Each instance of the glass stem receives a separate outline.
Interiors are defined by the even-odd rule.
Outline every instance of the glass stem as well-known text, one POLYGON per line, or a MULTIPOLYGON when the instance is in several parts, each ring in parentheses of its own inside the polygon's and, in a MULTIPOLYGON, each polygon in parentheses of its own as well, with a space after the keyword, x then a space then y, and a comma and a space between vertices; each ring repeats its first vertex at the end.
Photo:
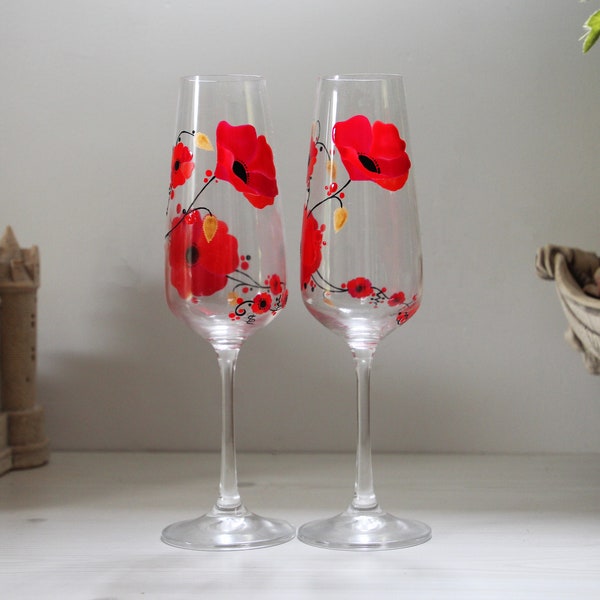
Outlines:
POLYGON ((216 347, 220 369, 222 392, 222 424, 221 447, 221 468, 219 490, 219 497, 216 504, 218 509, 230 511, 241 507, 241 498, 238 490, 234 430, 234 417, 233 394, 235 368, 240 347, 216 347))
POLYGON ((352 348, 357 379, 357 410, 358 432, 356 463, 356 474, 354 495, 351 506, 355 510, 367 510, 376 508, 378 504, 374 491, 371 447, 370 424, 370 374, 375 348, 371 347, 352 348))

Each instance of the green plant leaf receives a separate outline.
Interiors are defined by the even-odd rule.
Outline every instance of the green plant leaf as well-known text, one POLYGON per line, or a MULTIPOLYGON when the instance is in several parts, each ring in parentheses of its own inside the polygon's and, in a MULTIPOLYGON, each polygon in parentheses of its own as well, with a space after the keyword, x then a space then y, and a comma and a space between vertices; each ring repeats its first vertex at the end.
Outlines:
POLYGON ((583 47, 583 53, 586 53, 593 46, 600 36, 600 10, 591 15, 584 24, 586 32, 581 39, 584 40, 583 47))

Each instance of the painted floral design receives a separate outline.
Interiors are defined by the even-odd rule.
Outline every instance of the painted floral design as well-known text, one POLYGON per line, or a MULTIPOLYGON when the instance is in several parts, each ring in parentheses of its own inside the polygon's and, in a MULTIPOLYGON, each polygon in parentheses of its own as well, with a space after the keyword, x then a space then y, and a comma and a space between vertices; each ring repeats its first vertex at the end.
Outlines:
POLYGON ((269 311, 272 303, 272 299, 270 294, 266 292, 260 292, 254 299, 252 305, 252 309, 254 313, 258 314, 262 314, 269 311))
POLYGON ((308 212, 306 206, 304 212, 301 241, 301 283, 305 288, 309 284, 313 275, 319 267, 322 259, 322 254, 321 249, 323 242, 323 233, 325 226, 321 226, 317 221, 313 214, 308 212))
POLYGON ((262 283, 252 276, 252 256, 240 252, 238 240, 229 230, 229 226, 206 206, 200 206, 199 201, 213 183, 222 180, 231 184, 258 210, 272 204, 278 192, 272 151, 264 136, 257 136, 255 128, 251 125, 234 126, 222 120, 216 128, 216 161, 214 169, 207 169, 202 173, 203 185, 185 209, 177 200, 178 188, 185 185, 192 176, 196 167, 194 151, 215 152, 209 134, 195 131, 180 131, 173 149, 169 201, 174 206, 169 230, 166 235, 170 282, 182 299, 197 304, 201 298, 229 289, 227 300, 232 307, 229 318, 252 325, 258 315, 275 314, 284 307, 287 301, 287 289, 279 274, 269 274, 262 283), (184 139, 191 141, 189 146, 184 143, 184 139))
POLYGON ((356 115, 344 121, 335 123, 331 131, 333 144, 331 150, 321 141, 321 127, 319 122, 315 123, 311 137, 307 173, 307 199, 304 208, 301 247, 301 285, 304 290, 322 293, 326 303, 333 305, 335 294, 345 294, 359 301, 366 302, 375 308, 383 304, 397 309, 396 322, 402 324, 412 317, 419 307, 419 300, 416 295, 409 299, 402 290, 389 292, 386 287, 379 287, 362 275, 338 284, 329 281, 320 270, 326 226, 318 222, 314 212, 325 203, 333 202, 338 205, 333 212, 333 233, 340 232, 351 217, 344 201, 353 181, 364 181, 371 182, 391 192, 399 191, 407 182, 411 165, 405 143, 394 124, 376 121, 372 124, 365 115, 356 115), (325 188, 326 197, 311 203, 311 180, 320 154, 324 154, 330 183, 325 188), (347 181, 340 185, 337 180, 338 169, 335 156, 338 156, 348 175, 347 181))
POLYGON ((373 293, 373 288, 371 282, 366 278, 362 277, 358 277, 347 282, 346 287, 350 296, 354 298, 364 298, 369 296, 373 293))
POLYGON ((408 179, 411 163, 405 150, 406 144, 400 137, 398 130, 394 124, 375 121, 372 126, 367 117, 359 114, 345 121, 336 123, 332 132, 333 141, 340 155, 341 160, 351 180, 356 181, 372 181, 384 188, 391 191, 396 191, 402 188, 408 179))
POLYGON ((318 149, 315 140, 311 134, 311 139, 309 149, 308 163, 307 170, 307 176, 306 180, 307 184, 307 188, 310 184, 310 180, 312 176, 315 164, 316 164, 318 155, 318 149))
POLYGON ((193 156, 187 147, 183 143, 179 142, 174 146, 172 155, 171 168, 171 189, 174 189, 179 186, 184 184, 186 180, 190 177, 194 169, 194 164, 192 161, 193 156))
POLYGON ((397 306, 402 305, 406 302, 406 297, 404 293, 402 292, 398 292, 396 293, 391 295, 388 299, 388 305, 391 306, 397 306))
POLYGON ((282 293, 283 289, 282 282, 279 275, 275 274, 271 276, 268 282, 270 291, 274 295, 278 295, 282 293))
POLYGON ((278 193, 275 168, 272 151, 264 135, 257 136, 255 128, 251 125, 233 126, 222 120, 218 125, 216 130, 217 162, 215 170, 215 177, 229 182, 249 200, 253 206, 259 209, 272 204, 278 193))
MULTIPOLYGON (((228 281, 228 275, 238 267, 239 261, 238 242, 236 238, 228 232, 228 227, 225 222, 220 221, 213 238, 209 241, 204 230, 204 221, 197 210, 187 215, 179 226, 175 226, 171 234, 169 252, 169 264, 171 268, 171 282, 183 299, 192 296, 209 296, 224 288, 228 281)), ((179 220, 175 218, 173 225, 179 220)))

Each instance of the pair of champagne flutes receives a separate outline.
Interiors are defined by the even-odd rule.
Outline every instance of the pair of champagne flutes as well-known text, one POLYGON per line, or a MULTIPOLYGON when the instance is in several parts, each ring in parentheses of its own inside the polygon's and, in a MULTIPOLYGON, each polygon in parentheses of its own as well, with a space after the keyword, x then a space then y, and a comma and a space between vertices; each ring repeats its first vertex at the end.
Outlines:
MULTIPOLYGON (((332 549, 373 550, 407 547, 425 542, 432 536, 429 526, 418 521, 395 517, 380 508, 374 491, 371 456, 369 383, 372 360, 379 341, 413 316, 420 304, 422 289, 422 261, 416 200, 407 143, 408 133, 402 76, 386 74, 358 74, 322 77, 318 81, 315 115, 310 137, 302 228, 300 290, 307 310, 323 325, 345 339, 353 354, 357 378, 358 432, 354 494, 348 509, 336 516, 303 524, 298 531, 298 539, 308 544, 332 549)), ((167 211, 167 232, 165 237, 166 293, 170 310, 210 343, 217 353, 222 385, 221 470, 218 499, 210 511, 199 518, 175 523, 164 529, 161 540, 173 546, 201 550, 229 550, 265 547, 288 542, 297 532, 288 522, 252 514, 243 504, 238 490, 233 411, 233 384, 236 361, 242 342, 272 321, 286 305, 288 293, 283 228, 271 139, 271 130, 265 80, 260 76, 222 75, 181 78, 167 211)))

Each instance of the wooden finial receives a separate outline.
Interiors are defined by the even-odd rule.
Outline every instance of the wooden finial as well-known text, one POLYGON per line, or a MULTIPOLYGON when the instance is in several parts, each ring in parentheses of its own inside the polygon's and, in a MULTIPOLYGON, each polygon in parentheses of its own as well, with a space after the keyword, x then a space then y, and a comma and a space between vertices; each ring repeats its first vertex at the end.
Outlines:
POLYGON ((21 250, 11 227, 7 226, 3 236, 0 240, 0 261, 7 262, 12 259, 16 259, 18 260, 23 258, 21 250))
POLYGON ((12 229, 9 225, 4 234, 0 240, 0 291, 19 291, 39 287, 39 255, 38 248, 35 246, 29 249, 21 249, 12 229))

